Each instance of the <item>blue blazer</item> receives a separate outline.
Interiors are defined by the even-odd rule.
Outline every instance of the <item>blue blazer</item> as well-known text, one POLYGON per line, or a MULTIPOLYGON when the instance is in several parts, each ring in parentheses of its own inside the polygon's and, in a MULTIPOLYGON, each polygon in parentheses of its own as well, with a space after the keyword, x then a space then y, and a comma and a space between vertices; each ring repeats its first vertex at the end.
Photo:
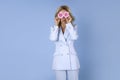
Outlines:
POLYGON ((55 51, 53 55, 53 60, 52 69, 57 70, 70 70, 79 69, 80 67, 79 59, 78 58, 77 53, 74 47, 74 40, 77 40, 78 39, 77 26, 73 26, 71 23, 67 23, 66 26, 64 33, 64 35, 60 26, 60 29, 59 27, 54 25, 55 26, 50 27, 50 34, 49 39, 55 43, 55 51))

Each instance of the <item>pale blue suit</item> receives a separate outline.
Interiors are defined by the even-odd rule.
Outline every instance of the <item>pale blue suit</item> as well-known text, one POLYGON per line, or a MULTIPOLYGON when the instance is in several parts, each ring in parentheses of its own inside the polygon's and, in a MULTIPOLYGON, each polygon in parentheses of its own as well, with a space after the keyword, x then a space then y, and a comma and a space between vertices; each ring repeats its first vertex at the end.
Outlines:
POLYGON ((49 39, 54 42, 56 46, 55 51, 53 55, 53 60, 52 69, 57 70, 72 70, 79 69, 80 67, 80 65, 77 53, 74 47, 74 40, 77 40, 78 36, 77 31, 77 26, 73 26, 71 23, 67 23, 66 26, 64 34, 63 33, 61 27, 60 28, 57 26, 52 26, 50 30, 50 35, 49 39))

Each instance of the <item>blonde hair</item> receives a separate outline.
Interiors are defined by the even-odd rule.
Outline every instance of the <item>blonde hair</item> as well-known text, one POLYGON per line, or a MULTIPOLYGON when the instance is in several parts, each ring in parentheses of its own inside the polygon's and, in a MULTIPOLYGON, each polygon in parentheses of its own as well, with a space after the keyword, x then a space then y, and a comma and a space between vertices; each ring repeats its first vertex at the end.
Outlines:
MULTIPOLYGON (((62 10, 64 10, 68 12, 69 12, 70 17, 71 15, 72 21, 71 21, 72 23, 75 19, 71 12, 70 8, 66 5, 61 5, 63 6, 60 6, 57 10, 55 14, 55 17, 57 17, 58 13, 62 10)), ((60 25, 59 24, 59 26, 60 26, 60 25)))

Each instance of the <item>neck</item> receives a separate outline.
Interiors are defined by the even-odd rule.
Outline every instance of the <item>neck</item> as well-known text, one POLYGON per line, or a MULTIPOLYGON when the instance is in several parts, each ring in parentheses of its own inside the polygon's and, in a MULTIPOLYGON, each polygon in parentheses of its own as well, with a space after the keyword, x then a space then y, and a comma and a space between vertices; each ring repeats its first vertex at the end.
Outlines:
POLYGON ((62 26, 61 27, 64 29, 66 26, 64 23, 60 25, 62 26))
POLYGON ((65 24, 61 24, 61 28, 64 35, 64 33, 66 25, 65 24))

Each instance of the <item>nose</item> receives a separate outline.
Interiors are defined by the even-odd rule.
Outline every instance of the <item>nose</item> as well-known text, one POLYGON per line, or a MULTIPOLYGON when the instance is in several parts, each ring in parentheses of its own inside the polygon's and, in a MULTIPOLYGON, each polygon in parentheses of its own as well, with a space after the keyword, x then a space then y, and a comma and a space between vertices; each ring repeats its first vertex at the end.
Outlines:
POLYGON ((63 21, 65 18, 66 17, 63 17, 63 21))

